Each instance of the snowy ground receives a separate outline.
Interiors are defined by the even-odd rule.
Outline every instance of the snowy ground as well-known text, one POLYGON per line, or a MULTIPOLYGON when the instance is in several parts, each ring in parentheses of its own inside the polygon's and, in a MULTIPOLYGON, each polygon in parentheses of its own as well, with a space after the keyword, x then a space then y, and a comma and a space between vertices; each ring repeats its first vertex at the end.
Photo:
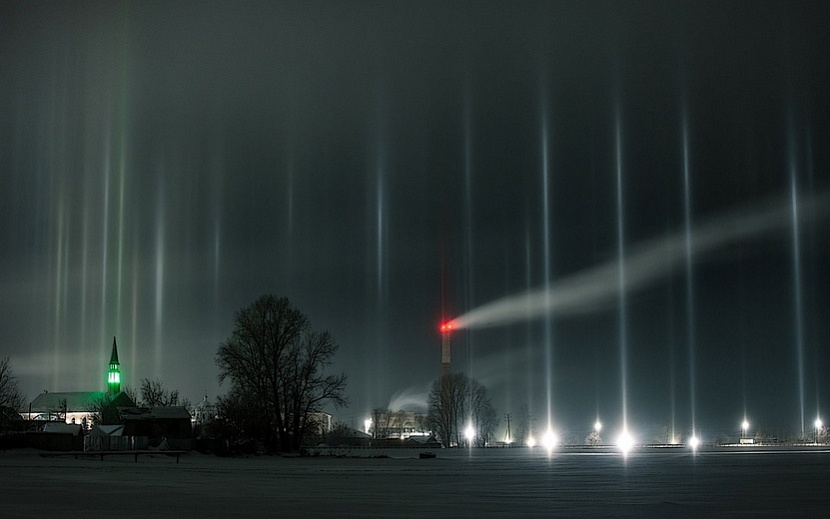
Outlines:
POLYGON ((295 458, 259 457, 228 459, 191 453, 177 460, 164 456, 141 457, 136 464, 131 455, 103 459, 46 458, 29 449, 0 452, 0 517, 217 517, 257 515, 291 517, 485 517, 621 516, 688 517, 780 515, 824 516, 830 508, 830 450, 818 448, 805 451, 746 449, 701 452, 694 456, 682 449, 643 449, 624 458, 618 453, 565 452, 549 456, 541 449, 436 450, 436 459, 418 459, 418 450, 390 451, 391 458, 295 458))

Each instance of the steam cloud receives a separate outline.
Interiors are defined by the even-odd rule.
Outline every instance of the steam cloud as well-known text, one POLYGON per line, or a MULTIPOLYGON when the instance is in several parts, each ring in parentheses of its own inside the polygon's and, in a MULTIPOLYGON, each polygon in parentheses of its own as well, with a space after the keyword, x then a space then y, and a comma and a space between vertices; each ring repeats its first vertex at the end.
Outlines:
MULTIPOLYGON (((536 319, 549 314, 563 315, 593 312, 615 301, 619 294, 619 262, 613 260, 557 281, 549 286, 510 296, 485 304, 458 317, 451 322, 454 328, 481 328, 506 325, 536 319)), ((694 260, 700 262, 704 255, 730 244, 761 238, 773 232, 785 230, 792 225, 793 207, 790 197, 706 220, 695 227, 690 235, 691 253, 694 260)), ((624 260, 626 293, 645 288, 666 276, 686 260, 686 233, 682 232, 664 238, 652 240, 638 246, 624 260)), ((830 193, 804 198, 798 206, 798 221, 819 221, 830 215, 830 193)))

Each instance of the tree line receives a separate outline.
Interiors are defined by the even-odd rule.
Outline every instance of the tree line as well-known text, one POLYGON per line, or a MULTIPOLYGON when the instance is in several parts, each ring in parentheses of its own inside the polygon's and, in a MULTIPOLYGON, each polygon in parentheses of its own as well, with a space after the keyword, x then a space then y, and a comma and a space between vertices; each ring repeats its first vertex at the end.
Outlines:
MULTIPOLYGON (((308 318, 285 298, 265 295, 235 313, 231 335, 219 345, 215 358, 220 383, 229 383, 228 391, 217 400, 217 418, 209 427, 215 434, 230 439, 255 439, 263 441, 272 451, 298 451, 311 432, 320 428, 315 418, 329 406, 338 407, 348 405, 345 390, 347 379, 346 374, 326 372, 339 347, 327 331, 314 331, 308 318)), ((498 421, 485 386, 461 373, 452 373, 435 380, 429 395, 427 425, 446 447, 470 443, 483 446, 492 441, 498 421), (468 426, 473 433, 469 439, 465 434, 468 426)), ((137 405, 151 407, 179 405, 189 407, 190 401, 181 397, 178 390, 167 390, 160 380, 144 378, 137 391, 129 387, 123 389, 137 405)), ((17 380, 12 373, 10 359, 0 359, 0 406, 18 410, 22 408, 24 398, 17 389, 17 380)), ((108 396, 95 405, 94 422, 102 424, 119 423, 118 413, 108 396)), ((402 417, 392 413, 381 415, 375 411, 375 435, 383 435, 385 431, 401 427, 402 417)))

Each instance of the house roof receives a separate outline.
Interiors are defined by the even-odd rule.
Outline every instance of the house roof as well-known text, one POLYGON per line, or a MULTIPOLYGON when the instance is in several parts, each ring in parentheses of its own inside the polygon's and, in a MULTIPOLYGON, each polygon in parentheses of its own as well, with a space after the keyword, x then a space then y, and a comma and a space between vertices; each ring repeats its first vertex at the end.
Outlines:
POLYGON ((120 425, 98 425, 94 426, 90 434, 93 436, 122 436, 123 434, 124 426, 119 424, 120 425))
POLYGON ((121 418, 125 421, 138 420, 164 420, 183 419, 190 420, 191 416, 189 412, 185 407, 177 406, 170 406, 166 407, 155 407, 151 408, 145 407, 118 407, 121 418))
POLYGON ((51 422, 44 425, 44 432, 54 433, 69 434, 76 435, 76 436, 81 434, 81 424, 51 423, 51 422))

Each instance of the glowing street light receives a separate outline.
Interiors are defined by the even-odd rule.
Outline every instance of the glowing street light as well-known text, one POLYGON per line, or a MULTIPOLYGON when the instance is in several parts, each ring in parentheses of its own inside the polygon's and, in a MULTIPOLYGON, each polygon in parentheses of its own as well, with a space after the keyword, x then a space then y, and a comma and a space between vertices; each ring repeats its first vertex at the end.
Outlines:
POLYGON ((529 436, 527 440, 527 446, 531 448, 532 448, 536 445, 536 441, 534 437, 533 436, 529 436))
POLYGON ((700 442, 699 438, 694 435, 692 435, 689 440, 689 446, 693 449, 691 450, 696 451, 700 444, 700 442))
POLYGON ((469 424, 465 430, 464 434, 469 446, 472 446, 472 442, 475 437, 475 431, 472 425, 473 424, 469 424))
POLYGON ((602 428, 602 424, 598 419, 593 426, 595 432, 598 433, 601 431, 602 428))
POLYGON ((553 450, 559 442, 559 439, 555 433, 549 428, 544 435, 542 439, 542 443, 545 448, 549 451, 553 450))
POLYGON ((746 438, 747 430, 748 430, 750 425, 746 418, 745 417, 741 424, 741 439, 746 438))
POLYGON ((624 430, 617 438, 616 444, 618 448, 622 451, 623 455, 627 455, 631 451, 634 446, 634 439, 628 431, 624 430))

